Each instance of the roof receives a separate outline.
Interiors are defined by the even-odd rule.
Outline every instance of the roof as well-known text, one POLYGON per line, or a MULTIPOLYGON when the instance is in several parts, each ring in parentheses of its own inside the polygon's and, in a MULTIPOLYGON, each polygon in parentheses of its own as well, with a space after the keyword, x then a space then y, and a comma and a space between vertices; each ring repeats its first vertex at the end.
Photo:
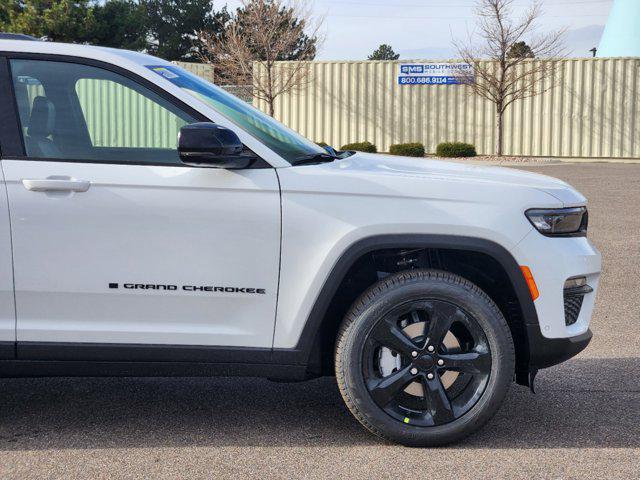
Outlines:
POLYGON ((38 39, 32 36, 24 34, 7 32, 0 32, 0 39, 11 39, 18 40, 37 41, 38 39))
POLYGON ((0 52, 12 52, 39 53, 55 55, 62 55, 85 58, 103 61, 110 63, 119 64, 124 61, 140 65, 159 65, 170 64, 170 62, 143 53, 113 48, 85 45, 37 41, 11 40, 0 39, 0 52))

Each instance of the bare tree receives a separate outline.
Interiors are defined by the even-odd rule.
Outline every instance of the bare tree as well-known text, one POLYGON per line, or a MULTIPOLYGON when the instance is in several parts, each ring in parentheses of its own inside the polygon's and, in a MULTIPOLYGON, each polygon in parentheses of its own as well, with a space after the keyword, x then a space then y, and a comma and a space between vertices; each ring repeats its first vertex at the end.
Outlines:
POLYGON ((245 96, 265 101, 268 106, 270 116, 274 115, 276 98, 281 95, 298 89, 309 82, 310 66, 308 62, 314 58, 320 43, 319 30, 323 20, 312 21, 311 10, 302 3, 286 3, 282 0, 243 0, 242 5, 234 15, 222 35, 217 35, 204 31, 197 36, 204 47, 201 60, 214 66, 217 79, 235 85, 245 96))
POLYGON ((479 46, 470 38, 467 43, 454 43, 463 62, 473 65, 473 71, 459 73, 460 81, 468 85, 470 92, 490 101, 496 106, 496 155, 501 156, 503 152, 503 123, 504 113, 510 105, 519 100, 538 95, 554 87, 558 83, 556 74, 559 64, 556 60, 565 56, 563 47, 564 29, 540 35, 536 34, 538 21, 542 14, 541 5, 535 0, 519 19, 514 18, 512 7, 514 0, 478 0, 477 6, 479 46), (529 49, 526 55, 510 55, 525 39, 529 49))

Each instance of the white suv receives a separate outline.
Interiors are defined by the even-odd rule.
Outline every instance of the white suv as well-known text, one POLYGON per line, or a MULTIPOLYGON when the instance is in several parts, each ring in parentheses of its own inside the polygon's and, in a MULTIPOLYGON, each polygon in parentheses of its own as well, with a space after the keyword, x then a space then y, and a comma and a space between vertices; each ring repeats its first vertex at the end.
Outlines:
POLYGON ((241 375, 296 381, 334 373, 346 403, 358 420, 375 434, 410 446, 438 445, 454 441, 476 430, 496 412, 511 382, 532 386, 537 370, 564 361, 585 348, 591 337, 589 326, 601 265, 600 255, 587 238, 586 199, 563 181, 521 171, 363 153, 326 151, 219 88, 170 63, 142 54, 103 48, 32 41, 0 40, 0 144, 2 151, 0 209, 0 376, 178 376, 241 375))

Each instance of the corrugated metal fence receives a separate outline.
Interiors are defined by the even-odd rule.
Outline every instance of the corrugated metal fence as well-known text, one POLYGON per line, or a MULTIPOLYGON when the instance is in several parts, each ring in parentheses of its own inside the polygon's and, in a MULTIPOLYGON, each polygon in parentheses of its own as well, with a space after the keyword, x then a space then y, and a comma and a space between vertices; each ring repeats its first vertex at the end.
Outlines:
MULTIPOLYGON (((187 62, 181 62, 175 61, 174 63, 182 68, 211 82, 214 83, 214 68, 212 65, 187 62)), ((252 99, 250 94, 247 94, 247 88, 237 85, 218 84, 218 86, 247 102, 252 103, 252 99)))
MULTIPOLYGON (((354 141, 370 141, 386 152, 392 143, 423 142, 428 152, 434 152, 437 144, 443 141, 463 141, 475 144, 479 154, 494 153, 494 109, 492 103, 467 93, 468 87, 457 85, 398 85, 397 78, 400 62, 312 62, 310 81, 299 91, 277 98, 276 118, 312 140, 326 142, 337 147, 354 141)), ((640 158, 640 58, 560 59, 556 87, 539 96, 517 102, 506 112, 504 154, 509 155, 640 158)), ((257 102, 261 110, 268 111, 265 102, 257 102)))
POLYGON ((212 65, 199 63, 175 61, 171 63, 173 63, 204 79, 213 83, 214 81, 214 69, 212 65))
POLYGON ((115 82, 90 79, 82 79, 77 82, 76 88, 81 108, 85 117, 93 146, 133 148, 175 148, 179 131, 186 122, 165 108, 133 90, 115 82))
MULTIPOLYGON (((298 92, 278 97, 275 117, 311 140, 326 142, 337 147, 354 141, 370 141, 386 152, 392 143, 423 142, 428 152, 434 152, 437 144, 443 141, 465 141, 475 144, 479 153, 492 153, 494 149, 494 110, 492 104, 468 93, 467 87, 458 85, 421 85, 401 86, 396 83, 400 62, 312 62, 310 81, 298 92)), ((640 58, 615 59, 614 58, 562 60, 559 71, 558 86, 544 94, 515 103, 505 116, 505 154, 542 156, 640 158, 640 58)), ((133 91, 120 85, 84 80, 76 86, 94 144, 126 147, 147 146, 173 148, 182 122, 169 112, 133 91), (162 143, 149 129, 151 125, 162 125, 162 143), (132 107, 104 109, 106 104, 132 107), (108 115, 111 110, 122 113, 118 118, 108 115), (128 128, 114 128, 114 121, 128 128)), ((180 63, 184 67, 210 81, 214 70, 208 65, 180 63)), ((29 86, 30 97, 41 94, 38 83, 29 86)), ((265 102, 256 102, 261 109, 268 111, 265 102)))

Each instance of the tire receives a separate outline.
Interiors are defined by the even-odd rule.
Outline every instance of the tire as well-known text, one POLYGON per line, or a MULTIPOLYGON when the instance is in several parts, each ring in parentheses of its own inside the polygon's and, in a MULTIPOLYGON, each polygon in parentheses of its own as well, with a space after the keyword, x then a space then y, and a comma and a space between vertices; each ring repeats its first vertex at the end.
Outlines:
POLYGON ((388 276, 371 287, 356 300, 343 320, 336 343, 336 378, 342 396, 350 411, 371 432, 385 439, 412 447, 440 446, 457 441, 476 431, 496 413, 503 401, 514 375, 515 361, 514 346, 508 325, 495 303, 478 287, 462 277, 443 271, 422 269, 402 272, 388 276))

